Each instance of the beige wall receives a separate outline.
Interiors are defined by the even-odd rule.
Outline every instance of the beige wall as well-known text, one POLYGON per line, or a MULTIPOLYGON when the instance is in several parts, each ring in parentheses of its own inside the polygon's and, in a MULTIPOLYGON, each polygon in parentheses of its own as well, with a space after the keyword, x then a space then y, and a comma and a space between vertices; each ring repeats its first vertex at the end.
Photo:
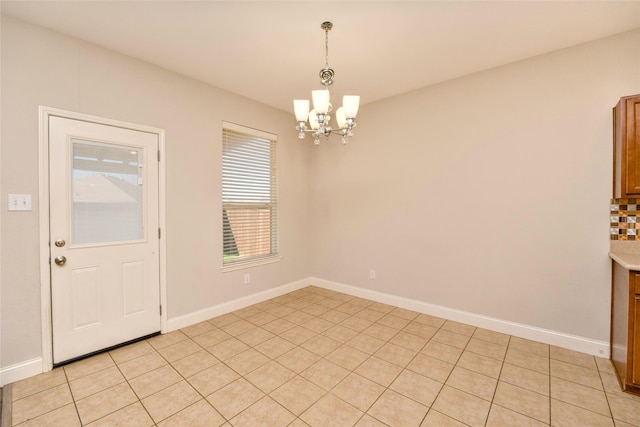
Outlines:
POLYGON ((310 276, 310 251, 306 249, 310 238, 309 189, 309 162, 312 148, 298 143, 294 120, 289 114, 104 49, 3 16, 2 25, 2 53, 1 238, 1 368, 42 356, 40 303, 38 207, 38 106, 42 105, 162 128, 166 131, 167 298, 169 319, 174 318, 310 276), (250 269, 251 285, 243 285, 243 271, 220 273, 222 220, 220 196, 221 126, 224 120, 278 134, 279 226, 281 262, 250 269), (6 212, 7 193, 24 193, 33 195, 34 209, 30 212, 6 212))
POLYGON ((357 133, 348 147, 318 151, 312 186, 313 243, 312 250, 313 276, 481 315, 607 342, 609 335, 610 263, 608 256, 608 203, 611 196, 612 148, 611 108, 621 96, 640 92, 640 32, 635 31, 541 56, 419 90, 365 106, 359 116, 357 133), (376 269, 376 280, 369 279, 369 269, 376 269))

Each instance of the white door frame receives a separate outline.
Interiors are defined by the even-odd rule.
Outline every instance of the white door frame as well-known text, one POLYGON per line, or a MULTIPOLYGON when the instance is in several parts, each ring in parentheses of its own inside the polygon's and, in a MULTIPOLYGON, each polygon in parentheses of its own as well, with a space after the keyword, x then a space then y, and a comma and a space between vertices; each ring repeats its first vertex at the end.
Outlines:
POLYGON ((52 333, 51 300, 50 250, 49 243, 50 238, 49 181, 49 117, 54 116, 141 131, 156 134, 158 138, 158 149, 161 154, 158 167, 159 215, 159 226, 162 231, 159 243, 159 258, 160 302, 162 307, 161 320, 161 333, 167 332, 166 270, 166 234, 165 211, 165 142, 163 129, 110 119, 43 106, 39 106, 39 197, 38 208, 39 212, 40 270, 42 337, 42 369, 44 373, 53 369, 53 340, 52 333))

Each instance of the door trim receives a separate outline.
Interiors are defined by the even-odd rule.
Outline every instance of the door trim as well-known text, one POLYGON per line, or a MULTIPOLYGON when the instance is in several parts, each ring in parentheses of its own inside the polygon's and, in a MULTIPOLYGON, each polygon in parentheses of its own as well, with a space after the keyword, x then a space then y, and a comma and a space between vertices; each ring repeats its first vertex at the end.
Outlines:
POLYGON ((167 332, 166 269, 166 228, 165 205, 165 133, 163 129, 95 116, 44 106, 39 106, 39 193, 38 198, 39 228, 41 305, 42 343, 42 369, 44 373, 53 369, 53 344, 52 329, 51 296, 50 254, 49 241, 50 237, 49 182, 49 118, 53 116, 140 131, 156 134, 158 138, 158 148, 161 153, 158 166, 158 191, 159 213, 158 224, 162 231, 159 243, 159 279, 160 303, 163 308, 160 316, 161 322, 161 333, 167 332))

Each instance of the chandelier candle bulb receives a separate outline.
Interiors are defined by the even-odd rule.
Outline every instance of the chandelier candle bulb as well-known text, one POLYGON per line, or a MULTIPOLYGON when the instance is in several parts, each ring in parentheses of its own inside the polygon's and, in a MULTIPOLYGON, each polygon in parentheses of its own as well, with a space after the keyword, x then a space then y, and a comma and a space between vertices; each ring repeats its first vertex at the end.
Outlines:
POLYGON ((328 90, 313 90, 312 93, 313 104, 314 108, 318 114, 326 114, 329 112, 330 98, 330 94, 328 90))
POLYGON ((306 122, 309 114, 309 104, 310 106, 309 100, 294 100, 294 109, 297 122, 306 122))
POLYGON ((310 127, 314 130, 318 130, 320 125, 318 119, 317 114, 315 109, 309 112, 309 121, 310 127))
POLYGON ((345 112, 346 118, 352 118, 352 119, 356 118, 358 112, 359 106, 360 96, 354 96, 344 95, 343 98, 343 105, 345 112))
POLYGON ((346 115, 344 109, 344 107, 339 107, 337 111, 336 112, 336 118, 337 124, 339 129, 343 129, 345 128, 347 124, 347 120, 346 115))

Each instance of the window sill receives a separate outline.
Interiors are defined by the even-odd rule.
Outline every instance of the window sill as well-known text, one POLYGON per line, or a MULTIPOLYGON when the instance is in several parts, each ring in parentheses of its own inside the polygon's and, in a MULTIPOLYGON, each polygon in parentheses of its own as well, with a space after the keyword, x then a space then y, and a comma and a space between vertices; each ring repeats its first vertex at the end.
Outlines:
POLYGON ((281 261, 282 257, 283 256, 278 255, 272 256, 258 259, 235 263, 228 265, 221 266, 220 268, 223 273, 257 266, 269 264, 281 261))

